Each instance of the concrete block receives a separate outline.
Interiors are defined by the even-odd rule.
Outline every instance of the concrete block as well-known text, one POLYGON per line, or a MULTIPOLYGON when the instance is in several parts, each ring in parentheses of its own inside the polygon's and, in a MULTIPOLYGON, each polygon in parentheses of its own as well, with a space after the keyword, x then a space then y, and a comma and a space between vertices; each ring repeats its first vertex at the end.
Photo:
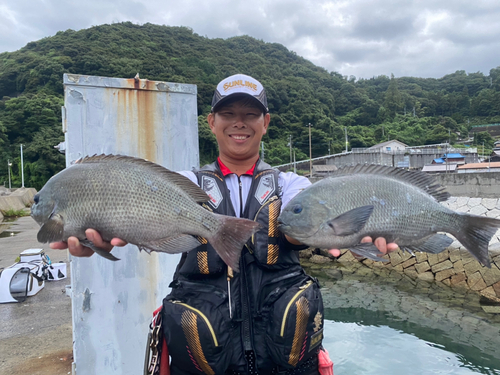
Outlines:
POLYGON ((418 275, 418 274, 414 266, 410 266, 412 267, 405 268, 403 272, 407 275, 411 277, 413 279, 417 279, 418 275))
POLYGON ((489 210, 490 210, 494 209, 497 205, 499 201, 498 199, 490 198, 483 198, 481 204, 489 210))
MULTIPOLYGON (((451 277, 455 274, 455 272, 451 267, 450 269, 446 269, 435 273, 435 279, 438 281, 443 281, 451 277)), ((449 283, 448 286, 450 286, 449 283)))
POLYGON ((500 281, 500 270, 494 263, 491 268, 488 268, 484 267, 479 270, 487 286, 490 286, 500 281))
POLYGON ((473 207, 477 207, 475 206, 481 205, 482 198, 470 198, 467 203, 468 207, 472 208, 473 207))
POLYGON ((338 258, 338 261, 342 263, 351 262, 356 262, 358 261, 353 255, 350 251, 346 251, 345 253, 338 258))
POLYGON ((468 212, 471 214, 480 216, 485 214, 488 210, 487 208, 481 205, 479 205, 474 207, 468 212))
POLYGON ((438 262, 443 262, 445 260, 449 259, 449 250, 445 249, 445 250, 437 254, 438 256, 438 262))
POLYGON ((483 305, 485 306, 481 306, 484 312, 485 311, 486 313, 499 314, 500 314, 500 306, 493 306, 483 305))
POLYGON ((461 272, 465 272, 464 267, 462 260, 461 259, 453 263, 453 268, 457 273, 461 272))
POLYGON ((418 273, 420 274, 425 272, 431 269, 430 265, 426 262, 421 262, 423 263, 419 263, 415 264, 415 268, 418 273))
POLYGON ((314 256, 313 254, 309 260, 312 263, 319 264, 330 263, 332 260, 330 258, 315 254, 314 256))
POLYGON ((411 258, 407 260, 402 263, 403 268, 405 268, 405 269, 409 267, 414 265, 416 263, 416 259, 415 257, 411 257, 411 258))
POLYGON ((417 262, 418 263, 426 262, 428 258, 427 253, 423 252, 416 252, 415 254, 417 262))
POLYGON ((434 265, 438 263, 439 263, 438 257, 437 254, 428 254, 428 261, 429 265, 433 266, 434 265))
POLYGON ((496 302, 500 302, 500 298, 497 297, 495 292, 493 288, 490 286, 480 291, 479 293, 483 296, 491 301, 496 302))
POLYGON ((468 201, 469 201, 469 197, 458 197, 456 201, 456 203, 457 207, 461 207, 467 205, 468 201))
POLYGON ((449 278, 445 278, 447 279, 442 280, 442 284, 443 283, 448 286, 451 286, 451 282, 449 278))
POLYGON ((498 298, 499 296, 500 298, 500 282, 498 282, 494 284, 493 283, 492 287, 494 290, 498 298))
POLYGON ((433 273, 437 273, 444 270, 453 268, 453 264, 450 260, 446 260, 442 262, 434 265, 431 267, 433 273))
POLYGON ((14 211, 16 211, 24 209, 26 207, 22 200, 20 196, 15 196, 9 195, 11 196, 6 196, 0 197, 0 211, 16 210, 14 211))
POLYGON ((455 210, 458 212, 464 213, 468 213, 470 209, 467 205, 463 206, 462 206, 455 210))
POLYGON ((425 273, 418 274, 417 278, 420 280, 427 281, 434 281, 434 274, 431 272, 423 272, 425 273))
POLYGON ((483 267, 476 261, 471 261, 471 262, 464 264, 464 268, 465 272, 468 277, 474 273, 480 270, 483 267))
POLYGON ((11 195, 11 196, 20 197, 21 200, 25 206, 29 206, 34 203, 33 198, 36 194, 37 193, 36 189, 32 188, 19 188, 14 191, 11 195))
POLYGON ((456 273, 456 274, 451 276, 451 285, 454 286, 462 282, 464 282, 468 279, 467 278, 464 272, 459 272, 461 273, 456 273))
POLYGON ((486 213, 486 215, 487 217, 498 218, 500 217, 500 210, 496 208, 494 208, 486 213))
POLYGON ((394 252, 390 253, 389 256, 391 265, 394 267, 402 263, 403 261, 400 252, 394 252))
POLYGON ((475 291, 479 291, 486 288, 487 287, 480 273, 476 272, 469 276, 468 277, 467 283, 470 289, 475 291))

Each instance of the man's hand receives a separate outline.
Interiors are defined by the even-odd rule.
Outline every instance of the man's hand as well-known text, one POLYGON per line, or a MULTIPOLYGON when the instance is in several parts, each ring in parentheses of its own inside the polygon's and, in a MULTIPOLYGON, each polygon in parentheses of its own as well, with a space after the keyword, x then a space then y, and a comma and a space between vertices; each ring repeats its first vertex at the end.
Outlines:
MULTIPOLYGON (((69 237, 67 242, 55 242, 50 244, 51 249, 68 249, 70 253, 74 256, 81 257, 89 257, 95 254, 93 250, 85 246, 81 245, 79 240, 75 237, 69 237)), ((114 246, 124 246, 128 243, 118 238, 114 238, 109 242, 103 241, 101 235, 96 230, 92 229, 87 229, 85 233, 86 234, 86 238, 90 241, 96 246, 110 252, 114 246)))
MULTIPOLYGON (((384 254, 385 254, 389 253, 398 249, 398 245, 395 243, 386 243, 386 242, 385 238, 381 237, 377 237, 379 238, 376 238, 374 243, 378 250, 384 254)), ((333 256, 336 257, 340 256, 340 250, 338 249, 331 249, 327 251, 333 256)), ((361 243, 366 243, 373 242, 373 239, 371 237, 367 236, 367 237, 362 238, 361 243)))

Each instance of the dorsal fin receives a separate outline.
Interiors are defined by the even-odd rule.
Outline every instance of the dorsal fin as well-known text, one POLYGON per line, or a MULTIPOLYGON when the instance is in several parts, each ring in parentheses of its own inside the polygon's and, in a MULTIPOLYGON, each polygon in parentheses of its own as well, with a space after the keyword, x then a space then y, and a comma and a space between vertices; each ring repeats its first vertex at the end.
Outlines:
POLYGON ((402 169, 388 166, 368 164, 358 164, 356 165, 342 167, 328 176, 331 177, 338 177, 347 175, 370 174, 381 176, 386 176, 415 186, 423 190, 435 198, 438 202, 445 201, 451 196, 442 185, 438 184, 433 176, 421 171, 409 171, 402 169))
POLYGON ((75 164, 106 163, 111 163, 115 162, 133 164, 146 168, 155 173, 159 174, 170 182, 175 184, 178 186, 192 198, 197 202, 206 202, 210 199, 205 192, 188 178, 176 172, 170 170, 158 164, 139 158, 129 156, 108 154, 109 155, 102 154, 100 155, 87 156, 76 161, 75 164))

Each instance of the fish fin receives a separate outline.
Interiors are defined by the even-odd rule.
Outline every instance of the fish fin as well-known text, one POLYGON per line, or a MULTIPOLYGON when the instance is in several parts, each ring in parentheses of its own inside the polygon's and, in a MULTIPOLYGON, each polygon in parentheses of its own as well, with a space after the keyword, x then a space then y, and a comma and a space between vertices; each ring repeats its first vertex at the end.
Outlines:
POLYGON ((444 234, 435 234, 435 235, 425 238, 423 242, 421 243, 409 246, 405 246, 404 249, 410 252, 423 252, 435 254, 439 253, 443 251, 450 246, 453 241, 453 239, 444 234))
POLYGON ((362 243, 350 248, 349 249, 349 250, 356 254, 375 261, 387 262, 390 260, 383 258, 381 258, 380 255, 384 255, 383 253, 379 251, 377 247, 372 243, 362 243))
POLYGON ((101 256, 109 260, 114 261, 121 260, 110 253, 110 252, 104 249, 98 247, 94 245, 94 243, 86 239, 84 240, 79 240, 82 245, 87 247, 91 249, 96 253, 101 256))
POLYGON ((197 238, 190 235, 182 235, 160 239, 158 240, 150 241, 144 244, 139 246, 139 249, 146 251, 149 255, 153 251, 169 253, 171 254, 178 253, 186 252, 191 250, 201 245, 197 238))
POLYGON ((235 271, 239 271, 239 260, 243 246, 260 227, 258 223, 250 220, 215 214, 218 217, 222 224, 220 228, 214 235, 207 239, 225 263, 235 271))
POLYGON ((103 154, 99 155, 87 156, 77 161, 76 164, 99 163, 111 163, 117 161, 121 163, 127 163, 141 166, 141 167, 150 169, 157 173, 160 173, 164 178, 178 186, 180 188, 198 203, 210 201, 210 199, 206 192, 188 178, 176 172, 170 170, 160 165, 144 159, 121 155, 108 155, 103 154))
POLYGON ((435 198, 438 202, 445 201, 450 197, 450 195, 443 186, 438 183, 437 182, 434 176, 420 171, 409 171, 399 168, 388 166, 368 164, 357 164, 340 168, 336 171, 330 174, 330 178, 334 178, 347 175, 351 175, 368 174, 382 176, 408 183, 421 189, 435 198))
POLYGON ((373 211, 374 207, 373 205, 368 205, 353 209, 340 215, 333 219, 328 221, 327 224, 331 227, 333 231, 336 236, 346 236, 360 231, 364 226, 371 215, 373 211))
POLYGON ((42 225, 37 235, 37 240, 41 243, 47 243, 61 241, 63 240, 64 226, 64 221, 63 217, 59 214, 52 214, 49 219, 42 225))
POLYGON ((453 213, 462 217, 462 226, 456 230, 448 232, 455 236, 460 243, 484 266, 491 268, 488 250, 488 246, 491 239, 496 232, 500 227, 500 220, 497 219, 467 214, 453 213))

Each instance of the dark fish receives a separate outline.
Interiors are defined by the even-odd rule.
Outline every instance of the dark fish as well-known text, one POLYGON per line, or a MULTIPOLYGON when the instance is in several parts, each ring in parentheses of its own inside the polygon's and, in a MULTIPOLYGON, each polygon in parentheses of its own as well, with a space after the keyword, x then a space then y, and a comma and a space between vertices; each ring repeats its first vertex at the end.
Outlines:
POLYGON ((453 240, 441 232, 451 233, 483 265, 490 267, 488 248, 489 242, 500 226, 500 220, 452 211, 439 203, 448 199, 449 195, 432 177, 422 172, 411 172, 391 167, 372 165, 359 165, 340 169, 330 177, 317 182, 294 197, 285 208, 278 219, 282 232, 310 246, 320 248, 349 248, 352 252, 371 259, 380 260, 380 253, 373 244, 359 244, 364 236, 383 237, 389 242, 394 242, 408 251, 421 251, 431 253, 439 253, 448 247, 453 240))
POLYGON ((200 245, 200 241, 194 236, 206 238, 226 263, 237 271, 242 247, 259 226, 255 221, 215 214, 201 207, 197 202, 205 202, 210 199, 205 192, 186 177, 151 162, 127 156, 109 155, 87 157, 52 177, 35 197, 35 202, 31 210, 31 215, 41 226, 37 236, 39 243, 65 241, 71 236, 76 236, 100 255, 112 260, 118 260, 107 251, 98 248, 86 239, 85 232, 86 228, 93 228, 99 231, 105 241, 109 241, 116 237, 138 246, 140 250, 174 253, 188 251, 200 245))

